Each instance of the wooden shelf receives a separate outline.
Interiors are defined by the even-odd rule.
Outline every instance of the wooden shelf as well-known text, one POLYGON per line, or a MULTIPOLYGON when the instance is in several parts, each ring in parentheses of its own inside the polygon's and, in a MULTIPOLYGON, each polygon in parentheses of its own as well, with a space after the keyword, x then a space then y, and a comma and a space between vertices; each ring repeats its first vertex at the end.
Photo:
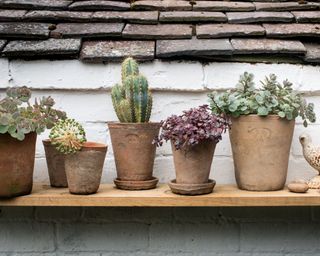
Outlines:
POLYGON ((161 184, 156 189, 143 191, 129 191, 119 190, 110 184, 102 184, 97 194, 85 196, 81 195, 73 195, 69 194, 68 189, 51 188, 50 186, 41 184, 35 184, 32 194, 11 199, 0 199, 0 206, 93 206, 116 207, 185 207, 228 206, 320 206, 320 194, 318 190, 310 190, 304 194, 291 193, 286 189, 281 191, 269 192, 252 192, 239 190, 233 185, 220 185, 216 186, 212 194, 197 196, 186 196, 176 195, 172 193, 167 185, 161 184))

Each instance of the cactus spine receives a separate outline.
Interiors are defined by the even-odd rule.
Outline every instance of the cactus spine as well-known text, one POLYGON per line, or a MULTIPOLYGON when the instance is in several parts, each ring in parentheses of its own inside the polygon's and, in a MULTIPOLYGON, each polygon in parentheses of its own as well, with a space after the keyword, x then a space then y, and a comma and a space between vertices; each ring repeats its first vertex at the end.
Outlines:
POLYGON ((146 78, 139 73, 139 68, 137 62, 132 58, 126 58, 122 64, 122 70, 121 74, 122 82, 121 84, 116 84, 112 89, 111 93, 113 105, 118 118, 120 122, 131 123, 139 123, 148 122, 150 118, 152 106, 152 97, 151 93, 148 88, 148 82, 146 78))

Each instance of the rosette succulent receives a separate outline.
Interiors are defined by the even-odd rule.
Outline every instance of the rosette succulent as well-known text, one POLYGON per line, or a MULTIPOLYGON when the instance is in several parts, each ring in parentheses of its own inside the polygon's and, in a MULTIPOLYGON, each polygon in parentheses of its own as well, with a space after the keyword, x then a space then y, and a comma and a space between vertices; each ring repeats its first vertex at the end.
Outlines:
POLYGON ((209 139, 218 142, 222 139, 222 133, 226 131, 230 126, 230 120, 223 115, 215 115, 210 112, 208 105, 204 105, 196 108, 191 108, 190 110, 184 111, 182 115, 173 115, 169 117, 164 121, 162 121, 162 128, 160 136, 154 141, 158 147, 162 145, 163 141, 171 140, 177 150, 187 146, 193 146, 199 144, 203 140, 209 139))
POLYGON ((81 124, 77 122, 73 119, 67 119, 65 120, 61 120, 55 124, 50 133, 49 137, 52 143, 60 153, 67 154, 78 152, 77 151, 81 150, 82 146, 86 140, 86 134, 81 124))
POLYGON ((12 137, 21 141, 25 139, 25 135, 31 132, 35 132, 38 134, 42 133, 46 128, 50 129, 58 120, 62 120, 66 118, 65 112, 54 109, 53 107, 55 103, 51 97, 44 97, 40 99, 35 99, 34 104, 30 104, 31 92, 27 87, 13 87, 8 89, 7 89, 5 98, 0 99, 0 134, 9 133, 12 137))
POLYGON ((308 126, 308 121, 313 123, 317 120, 314 112, 314 104, 306 102, 301 93, 298 93, 293 90, 292 85, 287 79, 282 84, 277 81, 277 77, 272 73, 261 82, 261 88, 256 88, 255 86, 253 74, 245 72, 240 78, 235 90, 221 93, 215 92, 209 95, 211 103, 212 112, 218 114, 226 114, 235 117, 242 115, 256 114, 260 116, 275 115, 288 120, 292 120, 299 116, 302 118, 304 126, 308 126))

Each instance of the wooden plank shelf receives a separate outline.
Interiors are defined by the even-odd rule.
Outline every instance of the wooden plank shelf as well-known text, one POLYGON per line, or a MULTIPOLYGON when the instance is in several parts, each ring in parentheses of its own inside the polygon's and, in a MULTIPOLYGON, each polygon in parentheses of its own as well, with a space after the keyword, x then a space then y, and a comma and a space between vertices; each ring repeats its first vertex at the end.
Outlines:
POLYGON ((212 194, 197 196, 186 196, 176 195, 172 193, 167 185, 161 184, 155 189, 142 191, 130 191, 118 190, 111 184, 102 184, 97 194, 89 195, 73 195, 69 194, 68 189, 54 188, 47 185, 39 184, 35 184, 32 194, 11 199, 0 199, 0 206, 92 206, 115 207, 226 207, 235 206, 239 207, 254 206, 320 206, 320 195, 319 190, 310 190, 304 194, 291 193, 286 189, 280 191, 268 192, 253 192, 238 190, 235 185, 217 185, 212 194))

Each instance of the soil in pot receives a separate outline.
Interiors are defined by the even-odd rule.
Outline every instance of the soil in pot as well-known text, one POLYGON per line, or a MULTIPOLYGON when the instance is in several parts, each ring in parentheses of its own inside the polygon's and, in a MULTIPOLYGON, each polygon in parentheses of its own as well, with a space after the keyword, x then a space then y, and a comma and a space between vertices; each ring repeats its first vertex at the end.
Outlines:
POLYGON ((30 194, 32 190, 35 155, 36 141, 37 136, 35 132, 26 134, 25 139, 22 141, 13 138, 8 134, 0 134, 0 197, 13 197, 17 196, 30 194))
POLYGON ((51 144, 50 140, 43 140, 43 143, 45 151, 46 159, 48 170, 50 182, 51 187, 68 187, 67 179, 65 171, 65 155, 56 150, 55 146, 51 144))
POLYGON ((230 139, 233 153, 235 173, 237 184, 240 189, 256 191, 270 191, 283 189, 286 181, 289 157, 295 122, 282 119, 277 116, 260 117, 256 115, 250 115, 232 119, 232 127, 230 131, 230 139))
POLYGON ((65 160, 65 169, 67 177, 68 185, 70 193, 75 194, 80 194, 84 195, 96 193, 98 190, 100 185, 104 162, 107 150, 107 146, 103 144, 99 143, 90 142, 86 142, 83 146, 81 150, 73 154, 66 155, 65 160))
MULTIPOLYGON (((117 179, 123 181, 146 181, 153 180, 153 168, 156 150, 156 145, 151 143, 159 135, 160 123, 120 123, 110 122, 108 125, 111 136, 112 145, 114 153, 117 172, 117 179)), ((134 189, 138 189, 136 185, 134 189)))

